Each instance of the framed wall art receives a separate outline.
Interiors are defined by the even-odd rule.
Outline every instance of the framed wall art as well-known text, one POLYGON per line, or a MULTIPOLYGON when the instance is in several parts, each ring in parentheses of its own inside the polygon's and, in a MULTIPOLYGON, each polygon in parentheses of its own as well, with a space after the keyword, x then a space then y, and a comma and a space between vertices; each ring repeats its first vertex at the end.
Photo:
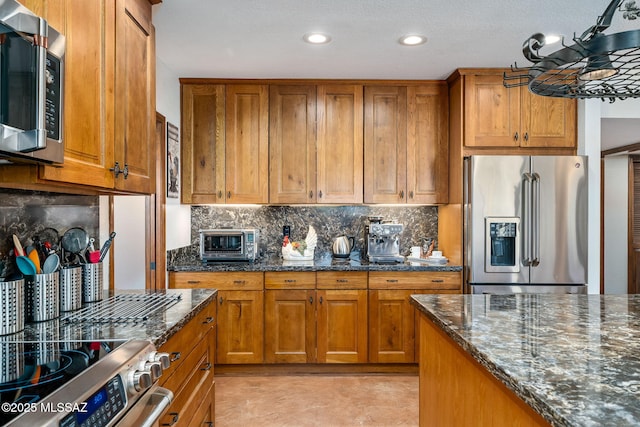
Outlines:
POLYGON ((167 121, 167 198, 178 198, 180 189, 180 150, 179 131, 177 127, 171 123, 167 121))

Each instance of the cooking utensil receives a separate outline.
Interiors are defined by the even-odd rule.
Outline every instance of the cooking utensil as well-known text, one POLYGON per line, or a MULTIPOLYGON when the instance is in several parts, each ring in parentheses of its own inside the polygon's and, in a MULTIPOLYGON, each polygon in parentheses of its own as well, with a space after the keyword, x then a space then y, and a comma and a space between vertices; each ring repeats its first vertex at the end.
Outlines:
POLYGON ((40 258, 36 249, 32 249, 28 254, 28 258, 32 261, 34 265, 36 270, 36 274, 40 274, 41 270, 41 267, 40 258))
POLYGON ((100 250, 100 256, 99 261, 102 262, 108 251, 112 243, 112 242, 116 235, 116 232, 111 232, 109 238, 104 243, 101 249, 100 250))
POLYGON ((13 235, 13 239, 15 251, 16 256, 25 256, 25 253, 20 241, 18 237, 14 234, 13 235))
POLYGON ((42 270, 44 274, 49 274, 53 273, 59 269, 60 265, 60 258, 56 253, 52 253, 45 259, 42 270))
POLYGON ((55 228, 47 227, 40 232, 38 236, 43 245, 48 252, 57 250, 60 242, 60 237, 58 232, 55 228))
POLYGON ((67 251, 77 255, 81 253, 88 245, 89 241, 87 232, 83 228, 79 227, 72 227, 65 232, 62 237, 61 242, 62 247, 67 251))
POLYGON ((16 259, 16 263, 18 268, 23 275, 28 276, 36 276, 37 272, 36 268, 32 260, 25 256, 17 256, 16 259))

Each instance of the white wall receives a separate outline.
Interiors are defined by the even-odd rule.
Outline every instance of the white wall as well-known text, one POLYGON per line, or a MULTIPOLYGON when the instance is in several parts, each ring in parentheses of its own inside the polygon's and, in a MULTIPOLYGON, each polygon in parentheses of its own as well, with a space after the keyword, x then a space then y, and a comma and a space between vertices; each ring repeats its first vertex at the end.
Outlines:
MULTIPOLYGON (((179 77, 172 72, 159 58, 156 58, 156 108, 159 113, 165 116, 166 120, 179 128, 180 126, 180 92, 179 77)), ((190 206, 186 205, 180 205, 180 198, 167 198, 166 207, 166 249, 169 250, 189 245, 191 242, 190 223, 191 219, 190 212, 190 206)))

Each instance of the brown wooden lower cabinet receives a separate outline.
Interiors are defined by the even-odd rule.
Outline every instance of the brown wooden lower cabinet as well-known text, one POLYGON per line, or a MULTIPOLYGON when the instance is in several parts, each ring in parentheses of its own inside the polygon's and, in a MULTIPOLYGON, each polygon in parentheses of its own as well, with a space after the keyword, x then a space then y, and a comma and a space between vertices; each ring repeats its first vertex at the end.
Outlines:
POLYGON ((165 370, 158 384, 172 391, 175 397, 164 416, 160 418, 160 425, 174 425, 178 426, 203 425, 197 423, 194 414, 198 414, 198 421, 214 423, 215 419, 214 397, 210 395, 214 389, 215 328, 216 304, 213 302, 199 313, 164 344, 158 350, 169 353, 172 361, 169 369, 165 370))
POLYGON ((216 363, 225 364, 256 364, 263 363, 264 359, 263 347, 264 343, 264 315, 263 311, 264 303, 264 291, 218 291, 218 321, 221 326, 217 332, 217 354, 216 363))
POLYGON ((549 426, 550 424, 514 393, 499 381, 429 319, 425 315, 419 314, 420 347, 419 366, 419 423, 420 427, 433 426, 549 426))
POLYGON ((316 359, 316 311, 315 290, 309 289, 293 290, 265 290, 265 363, 314 363, 316 359))

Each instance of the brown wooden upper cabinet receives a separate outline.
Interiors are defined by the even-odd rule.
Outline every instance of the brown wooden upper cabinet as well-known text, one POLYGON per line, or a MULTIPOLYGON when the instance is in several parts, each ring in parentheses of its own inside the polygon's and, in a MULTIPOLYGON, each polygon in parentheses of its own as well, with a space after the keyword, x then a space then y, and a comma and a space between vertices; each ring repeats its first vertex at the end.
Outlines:
POLYGON ((268 86, 252 84, 186 84, 181 85, 182 96, 182 203, 192 204, 207 203, 266 203, 268 199, 268 86))
POLYGON ((464 146, 478 148, 572 148, 576 146, 576 100, 538 96, 530 93, 527 86, 516 88, 506 88, 503 83, 503 70, 466 69, 457 71, 452 77, 463 81, 464 111, 464 146))
POLYGON ((152 23, 151 3, 147 0, 87 1, 61 0, 21 0, 24 5, 45 18, 55 28, 66 36, 64 108, 64 166, 8 166, 9 175, 0 169, 2 182, 19 181, 27 188, 31 185, 52 189, 60 185, 73 185, 140 193, 154 192, 155 150, 150 148, 154 145, 155 95, 155 35, 152 23), (121 173, 114 174, 116 162, 121 173))
POLYGON ((446 84, 442 81, 418 86, 365 86, 364 109, 365 113, 364 126, 364 152, 365 168, 364 203, 446 203, 448 198, 448 97, 446 84))

